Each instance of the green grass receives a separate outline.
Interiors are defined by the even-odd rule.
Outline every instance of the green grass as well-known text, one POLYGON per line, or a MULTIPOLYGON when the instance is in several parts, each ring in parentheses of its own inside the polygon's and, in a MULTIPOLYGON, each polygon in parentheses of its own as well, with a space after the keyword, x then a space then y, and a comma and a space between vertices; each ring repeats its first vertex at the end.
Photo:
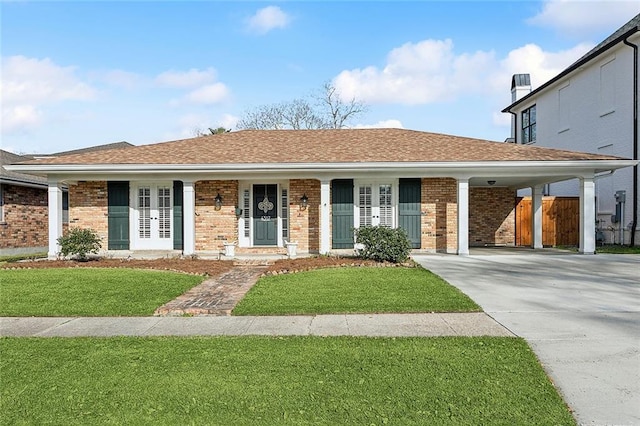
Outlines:
POLYGON ((633 246, 633 247, 626 245, 605 245, 596 247, 596 253, 623 254, 640 254, 640 246, 633 246))
POLYGON ((574 420, 525 342, 516 338, 422 338, 288 337, 138 338, 0 338, 0 410, 3 424, 150 424, 165 425, 188 424, 245 425, 308 424, 368 424, 575 425, 574 420))
POLYGON ((135 270, 130 269, 52 268, 50 269, 0 270, 0 316, 141 316, 152 315, 156 308, 180 295, 190 288, 202 282, 202 277, 163 271, 135 270))
POLYGON ((15 262, 21 260, 31 260, 36 259, 47 258, 47 252, 40 252, 42 253, 37 253, 17 255, 0 256, 0 263, 7 262, 15 262))
POLYGON ((436 275, 422 268, 387 268, 364 267, 360 268, 345 268, 323 269, 293 274, 264 277, 250 290, 233 311, 233 315, 281 315, 304 314, 354 313, 429 312, 461 312, 482 310, 471 299, 436 275))

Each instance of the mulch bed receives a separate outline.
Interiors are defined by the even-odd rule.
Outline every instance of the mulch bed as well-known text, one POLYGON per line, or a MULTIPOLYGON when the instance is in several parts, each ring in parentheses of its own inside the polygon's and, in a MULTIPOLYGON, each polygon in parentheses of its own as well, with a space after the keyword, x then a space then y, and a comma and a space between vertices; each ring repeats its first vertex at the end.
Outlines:
POLYGON ((13 262, 0 265, 1 269, 34 269, 57 268, 119 268, 163 270, 181 272, 191 274, 209 276, 216 276, 228 271, 233 268, 233 262, 229 261, 209 260, 181 258, 139 259, 123 259, 100 258, 82 262, 71 260, 42 260, 13 262))
MULTIPOLYGON (((83 262, 71 260, 57 260, 53 261, 45 260, 12 262, 0 265, 0 269, 26 269, 86 267, 95 268, 121 268, 167 270, 207 276, 216 276, 228 271, 234 267, 234 262, 226 260, 212 260, 185 258, 139 259, 123 259, 99 258, 83 262)), ((395 264, 382 263, 351 257, 322 256, 303 258, 278 260, 267 266, 265 275, 274 275, 312 270, 320 268, 343 267, 372 266, 400 266, 395 264)), ((413 266, 404 263, 402 266, 413 266)))

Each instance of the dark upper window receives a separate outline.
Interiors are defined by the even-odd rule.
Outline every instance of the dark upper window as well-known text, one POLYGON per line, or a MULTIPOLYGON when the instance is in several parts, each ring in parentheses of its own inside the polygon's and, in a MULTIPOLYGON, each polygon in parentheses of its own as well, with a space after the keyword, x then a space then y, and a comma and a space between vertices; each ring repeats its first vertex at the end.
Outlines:
POLYGON ((536 105, 534 105, 527 109, 522 112, 522 143, 530 143, 536 141, 536 105))

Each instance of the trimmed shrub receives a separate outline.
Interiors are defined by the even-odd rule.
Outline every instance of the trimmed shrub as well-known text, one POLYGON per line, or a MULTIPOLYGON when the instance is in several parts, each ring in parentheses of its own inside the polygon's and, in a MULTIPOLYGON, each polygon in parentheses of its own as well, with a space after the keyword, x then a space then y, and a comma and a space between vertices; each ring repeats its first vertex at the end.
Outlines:
POLYGON ((355 229, 356 243, 364 246, 358 252, 358 256, 364 259, 368 259, 383 262, 401 263, 408 259, 411 249, 411 243, 405 230, 401 228, 391 228, 380 226, 368 226, 355 229))
POLYGON ((77 256, 78 260, 87 260, 87 254, 97 254, 101 246, 101 239, 95 231, 91 229, 74 228, 69 230, 66 234, 58 238, 57 241, 61 248, 60 252, 62 256, 77 256))

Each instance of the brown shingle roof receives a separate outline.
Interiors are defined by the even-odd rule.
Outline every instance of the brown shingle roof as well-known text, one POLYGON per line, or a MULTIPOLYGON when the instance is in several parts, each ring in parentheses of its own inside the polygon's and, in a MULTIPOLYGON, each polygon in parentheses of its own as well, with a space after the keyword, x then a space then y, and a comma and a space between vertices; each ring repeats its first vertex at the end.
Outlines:
POLYGON ((51 158, 28 162, 34 164, 194 164, 344 163, 383 162, 453 162, 598 160, 617 159, 615 157, 496 142, 456 136, 400 129, 334 129, 328 130, 247 130, 162 143, 51 158))
POLYGON ((20 183, 33 184, 46 187, 47 183, 47 179, 43 177, 39 176, 11 171, 6 170, 4 166, 10 164, 30 160, 32 157, 23 156, 6 151, 0 149, 0 180, 20 184, 20 183))

